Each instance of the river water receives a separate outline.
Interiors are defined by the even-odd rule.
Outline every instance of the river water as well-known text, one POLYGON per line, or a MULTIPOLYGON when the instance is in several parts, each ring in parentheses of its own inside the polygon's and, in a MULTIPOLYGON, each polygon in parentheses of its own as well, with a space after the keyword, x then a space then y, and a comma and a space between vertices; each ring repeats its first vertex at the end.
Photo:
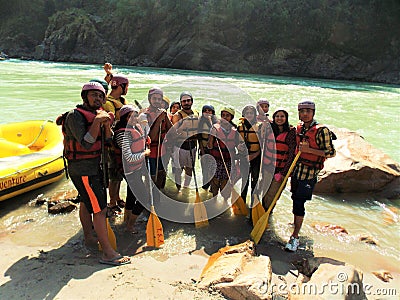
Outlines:
MULTIPOLYGON (((289 113, 291 125, 297 123, 296 105, 302 99, 311 99, 317 103, 316 119, 323 123, 356 131, 372 144, 400 162, 400 150, 398 136, 400 130, 399 113, 400 86, 327 80, 220 73, 212 73, 161 69, 120 67, 115 70, 128 76, 131 81, 127 99, 131 103, 136 99, 145 106, 147 90, 156 85, 162 87, 170 99, 175 100, 183 90, 190 90, 195 98, 194 107, 200 111, 202 105, 209 102, 215 105, 217 111, 226 103, 232 104, 240 112, 244 104, 255 103, 258 98, 265 97, 271 101, 271 113, 278 107, 285 107, 289 113)), ((400 199, 382 199, 373 194, 339 194, 335 195, 315 195, 306 207, 307 215, 301 234, 304 247, 313 249, 315 255, 327 256, 352 262, 368 270, 374 270, 380 267, 400 273, 400 256, 398 211, 400 199), (338 236, 316 230, 313 224, 333 224, 343 226, 350 234, 338 236), (358 241, 359 237, 365 235, 370 236, 378 242, 378 246, 369 245, 358 241), (395 216, 384 209, 391 209, 395 216)), ((83 83, 93 78, 104 78, 104 72, 101 65, 94 65, 8 60, 0 62, 0 83, 1 123, 38 119, 43 120, 54 120, 58 115, 80 103, 80 90, 83 83)), ((36 246, 53 246, 62 244, 72 232, 80 229, 77 212, 58 216, 48 216, 46 209, 35 208, 31 200, 36 199, 39 194, 50 195, 73 187, 70 181, 65 179, 52 185, 0 203, 0 233, 5 234, 12 233, 12 239, 16 244, 36 246)), ((287 224, 292 221, 290 193, 285 189, 271 219, 274 234, 286 241, 292 230, 287 224)), ((176 236, 176 240, 188 238, 184 236, 176 236)), ((171 244, 179 245, 177 241, 171 244)))

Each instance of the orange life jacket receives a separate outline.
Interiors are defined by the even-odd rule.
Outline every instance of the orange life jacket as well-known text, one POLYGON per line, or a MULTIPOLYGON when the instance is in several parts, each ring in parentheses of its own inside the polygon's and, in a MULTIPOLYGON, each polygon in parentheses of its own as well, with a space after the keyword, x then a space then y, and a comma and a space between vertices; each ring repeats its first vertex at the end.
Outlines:
MULTIPOLYGON (((95 158, 101 156, 101 133, 100 131, 95 143, 94 143, 90 149, 86 149, 77 141, 73 137, 66 135, 65 129, 63 124, 62 130, 64 137, 64 157, 68 160, 79 160, 95 158)), ((87 110, 80 106, 76 106, 75 110, 82 114, 85 118, 87 122, 86 123, 86 130, 88 131, 93 122, 95 117, 96 117, 96 113, 87 110)))
POLYGON ((215 124, 213 125, 216 130, 216 136, 214 136, 214 140, 213 147, 210 151, 210 155, 214 156, 213 157, 221 159, 221 153, 220 153, 218 145, 219 144, 223 157, 224 161, 232 159, 231 158, 231 154, 230 156, 229 150, 235 152, 237 133, 237 129, 233 127, 231 129, 227 136, 226 134, 225 134, 220 124, 215 124), (218 138, 218 143, 217 142, 216 138, 217 140, 218 138))
POLYGON ((241 118, 241 122, 239 124, 237 129, 239 133, 242 137, 247 147, 249 155, 255 153, 260 150, 260 145, 259 141, 258 134, 257 134, 260 128, 261 124, 262 123, 258 122, 252 125, 251 128, 247 128, 244 123, 244 118, 241 118))
MULTIPOLYGON (((302 139, 300 138, 305 138, 309 144, 309 147, 315 149, 320 149, 316 141, 316 136, 320 128, 327 127, 320 124, 313 124, 301 137, 303 127, 300 123, 296 129, 296 139, 298 145, 302 139)), ((325 157, 316 155, 315 154, 307 153, 302 152, 299 158, 299 162, 307 166, 314 167, 321 170, 324 166, 325 157)), ((299 151, 296 149, 296 153, 299 151)))

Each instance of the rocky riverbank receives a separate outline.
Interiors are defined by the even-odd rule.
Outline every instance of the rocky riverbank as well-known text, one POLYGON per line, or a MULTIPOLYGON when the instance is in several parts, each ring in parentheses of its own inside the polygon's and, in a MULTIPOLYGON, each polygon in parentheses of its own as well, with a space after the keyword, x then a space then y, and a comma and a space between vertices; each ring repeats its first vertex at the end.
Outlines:
MULTIPOLYGON (((131 256, 132 264, 116 267, 112 267, 99 264, 100 252, 85 248, 82 243, 82 234, 79 227, 62 242, 45 247, 36 245, 34 241, 21 242, 16 239, 16 235, 28 237, 32 233, 30 224, 34 219, 11 231, 7 231, 0 236, 2 246, 0 252, 1 257, 0 268, 3 275, 0 279, 0 299, 92 299, 96 298, 119 299, 223 299, 229 295, 230 299, 237 299, 232 292, 238 288, 219 289, 204 284, 206 280, 201 281, 201 274, 210 256, 226 244, 233 245, 247 241, 251 228, 244 217, 232 217, 228 212, 211 220, 208 227, 196 229, 193 224, 179 224, 163 220, 165 236, 165 245, 158 250, 146 249, 145 244, 145 220, 141 220, 138 224, 139 233, 132 235, 125 232, 119 216, 112 223, 117 236, 118 246, 120 253, 131 256)), ((317 249, 302 249, 295 253, 288 253, 283 250, 285 242, 278 239, 268 230, 253 254, 269 257, 271 274, 266 274, 264 279, 270 287, 280 287, 279 299, 287 299, 290 286, 296 286, 305 280, 305 276, 310 276, 321 266, 331 262, 330 274, 338 272, 337 265, 344 266, 345 262, 327 258, 330 253, 318 253, 317 249)), ((377 263, 381 267, 374 270, 384 275, 384 271, 392 277, 385 282, 372 274, 371 270, 356 265, 357 274, 361 274, 358 280, 365 285, 372 286, 371 291, 376 293, 367 295, 367 299, 383 299, 376 295, 378 288, 393 292, 400 284, 400 270, 395 266, 389 266, 382 261, 377 263)), ((271 296, 265 291, 265 285, 259 285, 259 297, 253 299, 263 299, 271 296)), ((228 268, 238 269, 235 273, 240 274, 240 268, 235 264, 231 264, 228 268)), ((364 257, 365 260, 377 260, 372 257, 364 257)), ((398 299, 392 296, 384 299, 398 299)), ((350 299, 361 299, 354 297, 350 299)))

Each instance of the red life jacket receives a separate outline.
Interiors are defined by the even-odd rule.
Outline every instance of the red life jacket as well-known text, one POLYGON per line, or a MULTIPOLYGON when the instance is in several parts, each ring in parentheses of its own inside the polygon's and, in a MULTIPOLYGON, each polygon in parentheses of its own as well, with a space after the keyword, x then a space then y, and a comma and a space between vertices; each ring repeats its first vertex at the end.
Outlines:
POLYGON ((214 156, 213 157, 221 159, 221 154, 219 150, 218 144, 219 144, 223 157, 224 161, 232 159, 231 158, 229 151, 230 150, 234 152, 235 150, 236 145, 237 129, 233 127, 231 129, 227 136, 222 129, 220 124, 215 124, 213 125, 216 130, 216 136, 214 136, 214 140, 213 147, 210 151, 210 155, 214 156), (217 145, 217 140, 215 139, 218 139, 218 143, 217 145))
MULTIPOLYGON (((324 165, 325 157, 307 153, 302 152, 299 158, 299 162, 307 166, 314 167, 320 170, 323 169, 324 165)), ((304 135, 309 144, 309 147, 315 149, 320 149, 316 141, 316 136, 320 128, 327 127, 320 124, 313 124, 304 134, 304 135)), ((298 145, 301 140, 301 136, 303 127, 299 123, 296 130, 296 139, 298 145)), ((296 153, 299 151, 296 149, 296 153)))
POLYGON ((269 165, 276 161, 276 148, 275 137, 273 132, 271 128, 265 131, 264 140, 261 141, 265 143, 266 144, 262 145, 264 149, 262 160, 263 160, 263 164, 268 165, 269 165))
MULTIPOLYGON (((167 132, 167 125, 166 121, 162 122, 161 123, 161 129, 160 144, 158 139, 154 140, 151 141, 150 146, 151 154, 150 152, 150 157, 153 158, 161 157, 165 155, 166 151, 166 147, 162 147, 162 145, 166 136, 167 132)), ((164 110, 153 110, 149 107, 145 109, 144 113, 146 114, 149 126, 150 126, 150 131, 155 130, 159 132, 160 128, 154 128, 154 125, 156 120, 160 115, 163 111, 164 110)))
POLYGON ((276 137, 276 154, 275 167, 280 169, 284 168, 285 165, 288 159, 288 154, 289 148, 286 142, 286 138, 288 133, 288 131, 281 133, 276 137))
MULTIPOLYGON (((64 126, 62 126, 62 130, 64 137, 64 157, 68 160, 80 160, 87 159, 96 158, 101 156, 101 133, 100 131, 95 143, 94 143, 90 149, 86 149, 78 142, 72 137, 67 135, 66 134, 64 126)), ((87 122, 86 123, 86 131, 88 131, 93 122, 95 117, 96 117, 96 113, 87 110, 80 106, 74 109, 82 114, 85 118, 87 122)))
MULTIPOLYGON (((146 139, 142 129, 140 125, 136 126, 138 127, 132 128, 128 128, 122 129, 120 130, 125 130, 126 134, 130 134, 132 138, 131 148, 131 152, 134 154, 136 153, 140 153, 144 152, 146 145, 146 139)), ((142 167, 145 157, 144 159, 144 156, 137 161, 133 162, 129 162, 125 161, 125 171, 129 173, 139 169, 142 167)), ((122 160, 122 156, 121 154, 121 158, 122 160)))

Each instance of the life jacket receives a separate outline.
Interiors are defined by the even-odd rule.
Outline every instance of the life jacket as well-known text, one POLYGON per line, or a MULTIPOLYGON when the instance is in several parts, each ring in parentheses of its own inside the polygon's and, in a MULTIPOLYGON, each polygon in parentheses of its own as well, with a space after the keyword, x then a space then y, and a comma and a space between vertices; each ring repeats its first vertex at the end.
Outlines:
POLYGON ((289 148, 287 143, 286 142, 286 138, 288 134, 288 131, 280 133, 278 136, 277 135, 275 140, 276 144, 276 154, 275 167, 278 169, 283 169, 288 159, 288 154, 289 148))
POLYGON ((175 115, 169 112, 167 112, 168 118, 172 124, 173 115, 175 115))
POLYGON ((200 142, 204 148, 206 148, 209 136, 209 133, 212 126, 211 121, 206 118, 200 118, 199 123, 199 138, 200 142))
MULTIPOLYGON (((300 123, 296 129, 296 140, 298 145, 303 137, 308 142, 310 148, 316 149, 320 149, 316 141, 316 136, 320 128, 326 128, 326 126, 319 124, 313 124, 308 130, 304 132, 303 127, 300 123)), ((320 170, 323 169, 326 158, 322 156, 315 155, 310 153, 306 153, 302 152, 299 158, 298 162, 299 162, 307 166, 314 167, 320 170)), ((299 151, 296 149, 296 153, 299 151)))
POLYGON ((188 122, 188 118, 191 122, 191 126, 187 127, 187 131, 177 137, 176 142, 176 144, 182 148, 187 150, 191 149, 196 145, 197 139, 198 128, 199 120, 199 113, 193 109, 193 113, 189 115, 184 111, 182 109, 177 112, 177 113, 181 115, 182 119, 178 122, 188 122))
MULTIPOLYGON (((130 134, 132 138, 131 148, 131 152, 135 154, 136 153, 140 153, 144 152, 146 145, 146 138, 140 125, 136 126, 138 127, 132 128, 122 128, 118 129, 115 133, 124 132, 125 130, 125 134, 130 134)), ((125 172, 130 173, 141 168, 144 161, 144 156, 140 160, 133 162, 125 162, 125 172)), ((122 164, 122 149, 114 142, 117 153, 117 163, 122 164)))
POLYGON ((262 140, 263 154, 262 158, 263 164, 268 165, 273 164, 276 160, 276 146, 275 137, 273 131, 268 125, 267 129, 268 128, 265 132, 262 140))
POLYGON ((122 97, 120 97, 121 99, 122 100, 116 99, 110 95, 109 94, 106 98, 106 101, 111 103, 114 106, 115 120, 116 121, 120 119, 119 111, 122 107, 124 105, 125 99, 122 97))
POLYGON ((214 138, 213 148, 209 152, 213 157, 221 159, 221 152, 222 152, 222 158, 226 161, 231 159, 231 154, 230 156, 229 150, 230 150, 234 152, 235 150, 236 145, 237 129, 233 127, 231 129, 229 133, 225 134, 220 124, 215 124, 213 125, 216 130, 216 134, 214 138), (219 147, 221 149, 220 153, 219 147), (218 138, 218 142, 217 144, 217 140, 218 138))
MULTIPOLYGON (((90 149, 86 149, 78 142, 72 137, 67 135, 65 129, 64 125, 62 120, 62 130, 64 137, 64 157, 68 160, 80 160, 87 159, 96 158, 101 156, 101 133, 99 130, 99 134, 95 142, 90 149)), ((96 113, 89 111, 85 109, 79 105, 75 110, 82 114, 85 118, 86 122, 86 131, 88 131, 93 122, 95 117, 96 117, 96 113)))
POLYGON ((237 129, 239 133, 243 139, 246 145, 249 154, 255 153, 260 150, 260 145, 258 137, 258 132, 260 128, 261 123, 258 122, 254 124, 249 128, 245 125, 245 119, 241 118, 239 123, 237 129))
POLYGON ((150 131, 155 130, 158 132, 158 136, 160 137, 160 144, 158 139, 154 140, 151 141, 150 146, 151 154, 150 152, 150 157, 153 158, 161 157, 165 155, 166 151, 166 147, 162 147, 162 145, 165 139, 168 130, 167 129, 167 124, 165 121, 161 123, 161 132, 159 132, 160 128, 155 128, 154 126, 156 119, 166 110, 158 110, 150 109, 150 107, 149 107, 145 109, 144 113, 146 114, 148 123, 150 127, 150 131))

